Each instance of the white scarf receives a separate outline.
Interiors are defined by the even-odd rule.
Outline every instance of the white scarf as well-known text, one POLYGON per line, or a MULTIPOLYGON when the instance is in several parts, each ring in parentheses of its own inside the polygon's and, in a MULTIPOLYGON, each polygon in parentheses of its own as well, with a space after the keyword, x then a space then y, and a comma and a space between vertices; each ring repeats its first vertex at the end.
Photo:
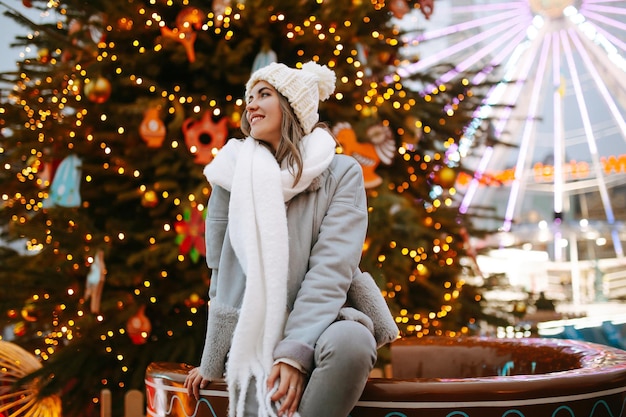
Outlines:
POLYGON ((286 308, 289 246, 285 203, 308 187, 329 165, 335 153, 335 141, 327 131, 319 128, 304 137, 302 142, 303 166, 302 176, 294 187, 294 175, 285 167, 280 167, 272 153, 250 136, 243 141, 230 140, 204 169, 204 174, 212 185, 218 185, 230 191, 229 214, 229 235, 234 250, 246 276, 246 285, 238 322, 235 329, 227 363, 226 374, 230 400, 230 416, 243 416, 246 395, 251 377, 255 377, 257 398, 259 405, 259 417, 275 417, 270 398, 273 391, 266 388, 266 381, 274 362, 273 355, 274 348, 282 338, 286 317, 286 308))

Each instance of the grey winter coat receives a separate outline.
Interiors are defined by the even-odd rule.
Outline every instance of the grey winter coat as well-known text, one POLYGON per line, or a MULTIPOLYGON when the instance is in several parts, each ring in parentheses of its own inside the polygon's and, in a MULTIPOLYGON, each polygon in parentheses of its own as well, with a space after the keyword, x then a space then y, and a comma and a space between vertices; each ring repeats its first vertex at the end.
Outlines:
MULTIPOLYGON (((330 165, 307 189, 287 203, 287 218, 289 242, 289 269, 286 312, 287 318, 283 338, 276 347, 274 353, 275 359, 284 358, 294 361, 307 371, 312 369, 315 343, 323 331, 337 319, 352 319, 363 323, 373 332, 380 346, 393 340, 397 335, 397 328, 371 276, 362 273, 358 268, 367 227, 367 204, 362 171, 355 159, 344 155, 336 155, 330 165), (352 306, 364 304, 362 311, 346 307, 350 291, 356 300, 352 306), (374 306, 383 311, 370 311, 374 306), (358 281, 363 285, 354 285, 358 281)), ((233 250, 228 233, 228 208, 230 192, 220 187, 215 187, 211 193, 206 221, 206 262, 212 273, 209 294, 210 302, 207 334, 200 368, 202 376, 208 379, 223 378, 226 360, 244 293, 246 278, 233 250)))

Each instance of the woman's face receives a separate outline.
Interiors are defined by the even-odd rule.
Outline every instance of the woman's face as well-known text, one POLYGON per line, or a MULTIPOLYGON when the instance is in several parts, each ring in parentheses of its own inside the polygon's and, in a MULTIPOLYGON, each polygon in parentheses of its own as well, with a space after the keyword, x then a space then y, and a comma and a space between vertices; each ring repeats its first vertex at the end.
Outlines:
POLYGON ((258 81, 253 87, 247 99, 246 111, 247 120, 250 126, 250 135, 254 138, 262 141, 266 143, 276 150, 281 140, 281 129, 283 117, 282 111, 280 107, 279 94, 270 84, 265 81, 258 81))

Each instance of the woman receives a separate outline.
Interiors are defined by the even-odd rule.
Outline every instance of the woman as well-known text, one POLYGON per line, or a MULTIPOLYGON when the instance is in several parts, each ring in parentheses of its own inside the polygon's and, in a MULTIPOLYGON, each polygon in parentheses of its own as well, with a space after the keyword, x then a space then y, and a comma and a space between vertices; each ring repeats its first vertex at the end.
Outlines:
MULTIPOLYGON (((213 380, 226 376, 231 416, 259 416, 346 417, 360 396, 376 358, 377 347, 395 338, 398 329, 392 321, 380 336, 380 323, 374 323, 366 314, 346 305, 351 285, 364 279, 358 267, 367 227, 367 205, 360 166, 352 157, 335 154, 336 142, 328 130, 318 125, 318 105, 335 91, 335 74, 327 67, 308 62, 298 70, 275 62, 256 71, 246 85, 246 106, 241 128, 247 139, 229 141, 204 171, 212 187, 206 224, 207 264, 213 270, 209 293, 210 303, 207 336, 200 366, 190 372, 185 382, 189 394, 195 396, 213 380)), ((381 321, 389 324, 390 316, 384 305, 381 321)), ((369 290, 360 300, 372 296, 372 285, 369 290)), ((365 276, 365 281, 372 284, 371 277, 365 276)), ((365 302, 367 306, 381 301, 365 302)))

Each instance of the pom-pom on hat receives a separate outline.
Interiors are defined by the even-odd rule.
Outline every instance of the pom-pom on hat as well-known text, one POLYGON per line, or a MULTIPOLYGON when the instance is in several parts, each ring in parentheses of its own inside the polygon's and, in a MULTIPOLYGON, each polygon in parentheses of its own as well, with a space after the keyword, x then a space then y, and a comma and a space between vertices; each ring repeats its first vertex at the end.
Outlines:
POLYGON ((254 72, 246 85, 246 99, 254 86, 258 81, 266 81, 287 98, 297 117, 303 129, 305 134, 309 134, 319 119, 318 107, 320 101, 326 100, 335 91, 336 74, 326 66, 319 65, 312 61, 303 64, 302 69, 290 68, 283 64, 274 62, 254 72))

